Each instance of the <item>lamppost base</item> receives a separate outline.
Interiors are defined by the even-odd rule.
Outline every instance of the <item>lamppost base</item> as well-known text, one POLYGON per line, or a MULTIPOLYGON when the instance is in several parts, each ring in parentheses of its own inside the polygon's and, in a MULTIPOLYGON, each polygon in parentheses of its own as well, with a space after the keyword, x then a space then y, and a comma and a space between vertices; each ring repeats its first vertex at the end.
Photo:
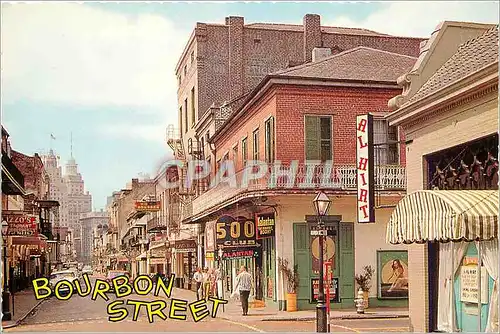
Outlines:
POLYGON ((321 332, 326 333, 328 328, 327 327, 327 312, 326 305, 322 303, 318 303, 316 307, 316 312, 317 328, 316 332, 323 333, 321 332))
POLYGON ((11 300, 11 296, 10 292, 6 291, 5 290, 2 294, 2 313, 3 313, 2 317, 2 321, 8 321, 12 320, 12 315, 10 311, 11 300))

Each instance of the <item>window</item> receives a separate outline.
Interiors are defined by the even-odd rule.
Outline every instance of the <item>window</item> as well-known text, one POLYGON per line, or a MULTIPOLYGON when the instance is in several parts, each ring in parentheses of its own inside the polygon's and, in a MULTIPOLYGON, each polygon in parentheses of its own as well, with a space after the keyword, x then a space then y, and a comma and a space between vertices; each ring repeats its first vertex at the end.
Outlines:
POLYGON ((202 135, 200 143, 201 147, 199 149, 201 153, 201 156, 203 159, 204 155, 204 150, 205 146, 204 142, 204 138, 202 135))
POLYGON ((274 144, 274 119, 275 118, 271 117, 265 122, 265 144, 266 162, 271 163, 269 162, 274 162, 275 157, 274 144))
POLYGON ((180 107, 179 110, 179 121, 180 133, 182 136, 183 132, 183 118, 182 107, 180 107))
POLYGON ((253 133, 253 160, 258 160, 259 158, 259 129, 256 129, 253 133))
POLYGON ((247 143, 247 139, 246 136, 243 140, 242 138, 242 163, 244 167, 248 158, 248 150, 247 143))
POLYGON ((186 98, 184 102, 184 106, 185 122, 185 131, 187 134, 188 128, 188 99, 186 98))
POLYGON ((191 64, 194 62, 194 51, 192 51, 190 56, 190 60, 191 64))
POLYGON ((191 125, 194 126, 195 122, 195 90, 194 86, 191 90, 191 125))
POLYGON ((234 164, 236 169, 237 166, 238 156, 238 144, 237 144, 232 148, 233 152, 232 155, 234 164))
POLYGON ((187 65, 185 65, 184 68, 184 77, 188 76, 187 75, 187 65))
POLYGON ((374 156, 376 163, 381 165, 394 164, 399 164, 398 144, 396 143, 398 140, 397 132, 397 128, 388 126, 388 122, 383 119, 374 119, 373 130, 374 136, 373 140, 375 144, 385 144, 387 145, 374 146, 374 156))
POLYGON ((306 160, 319 160, 323 161, 332 160, 332 120, 330 116, 305 116, 305 146, 306 160))

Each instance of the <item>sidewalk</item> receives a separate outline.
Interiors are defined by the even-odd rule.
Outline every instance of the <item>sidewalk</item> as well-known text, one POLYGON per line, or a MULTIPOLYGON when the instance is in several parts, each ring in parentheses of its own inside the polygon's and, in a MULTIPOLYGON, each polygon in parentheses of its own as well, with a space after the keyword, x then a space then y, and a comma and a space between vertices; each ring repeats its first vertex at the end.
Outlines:
POLYGON ((11 321, 2 321, 2 328, 9 328, 17 326, 22 321, 37 307, 46 299, 36 300, 33 290, 30 288, 24 290, 14 293, 14 310, 11 310, 12 317, 11 321))
MULTIPOLYGON (((270 306, 254 308, 250 307, 248 316, 242 316, 241 305, 239 301, 229 300, 228 304, 224 305, 224 312, 221 307, 216 317, 238 322, 253 321, 303 321, 316 319, 316 311, 312 310, 292 312, 280 311, 276 307, 270 306)), ((338 310, 332 310, 330 313, 330 319, 379 319, 402 318, 408 318, 409 314, 407 308, 370 308, 365 311, 365 314, 357 314, 354 305, 352 309, 338 310)), ((188 290, 175 288, 171 296, 182 299, 193 300, 196 298, 196 293, 188 290)), ((228 299, 229 295, 224 298, 228 299)))

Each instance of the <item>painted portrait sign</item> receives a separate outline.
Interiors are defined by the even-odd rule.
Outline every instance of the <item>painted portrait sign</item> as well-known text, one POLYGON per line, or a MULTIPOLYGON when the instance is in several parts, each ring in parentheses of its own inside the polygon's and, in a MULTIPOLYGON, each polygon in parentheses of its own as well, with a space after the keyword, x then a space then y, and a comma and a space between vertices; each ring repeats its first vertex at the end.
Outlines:
POLYGON ((378 297, 381 299, 404 299, 408 298, 408 255, 407 251, 394 251, 377 251, 378 279, 378 297))

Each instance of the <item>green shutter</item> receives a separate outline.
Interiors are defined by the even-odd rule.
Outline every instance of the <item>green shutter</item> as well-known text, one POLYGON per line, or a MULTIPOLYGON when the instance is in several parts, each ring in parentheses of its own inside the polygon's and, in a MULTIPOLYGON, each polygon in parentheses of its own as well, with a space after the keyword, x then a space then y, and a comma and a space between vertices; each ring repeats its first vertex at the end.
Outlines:
POLYGON ((340 243, 340 288, 340 296, 343 303, 344 303, 344 299, 349 299, 345 302, 349 303, 355 298, 354 293, 355 293, 354 278, 354 224, 352 223, 340 222, 340 229, 339 237, 340 243))
POLYGON ((306 160, 320 160, 320 118, 315 116, 305 116, 305 146, 306 144, 305 150, 306 160))
POLYGON ((298 265, 299 280, 300 280, 297 298, 300 300, 310 300, 310 260, 311 256, 309 246, 309 236, 307 224, 303 223, 296 223, 293 225, 294 263, 298 265))

